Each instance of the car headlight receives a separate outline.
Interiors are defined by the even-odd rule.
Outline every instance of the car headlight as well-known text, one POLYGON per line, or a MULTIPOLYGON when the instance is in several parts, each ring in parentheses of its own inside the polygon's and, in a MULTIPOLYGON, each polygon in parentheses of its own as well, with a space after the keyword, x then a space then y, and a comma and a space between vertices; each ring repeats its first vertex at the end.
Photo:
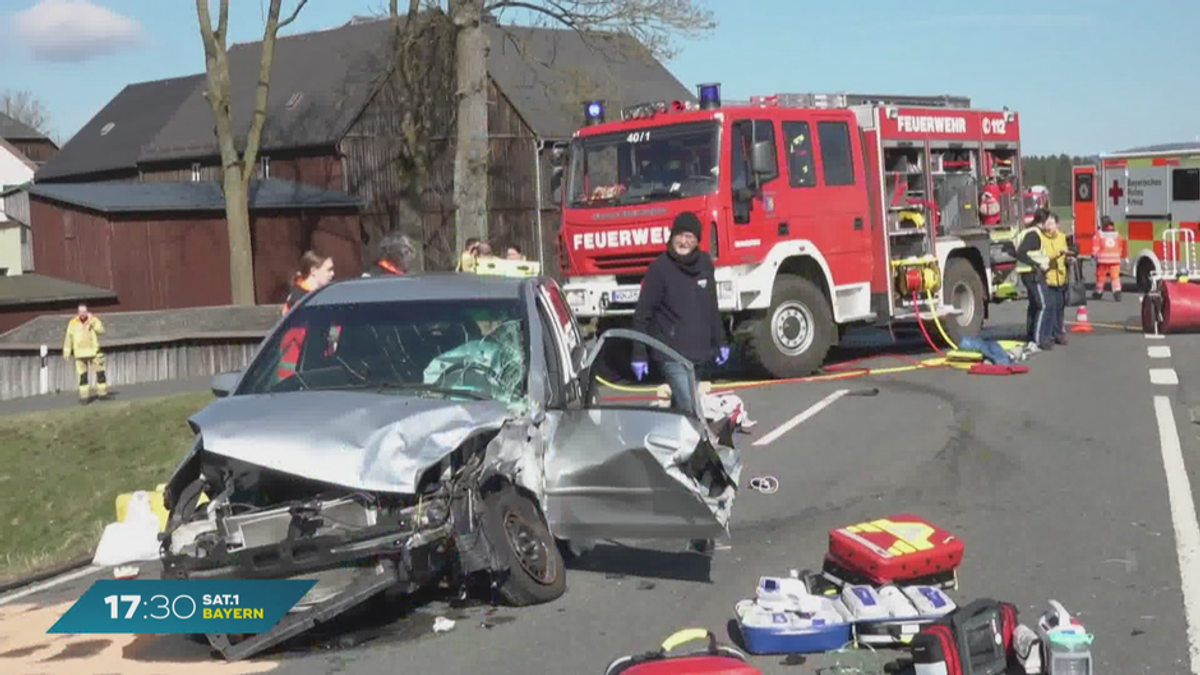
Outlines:
POLYGON ((569 306, 576 307, 583 306, 586 302, 586 290, 575 289, 577 290, 569 290, 565 291, 566 299, 569 306))

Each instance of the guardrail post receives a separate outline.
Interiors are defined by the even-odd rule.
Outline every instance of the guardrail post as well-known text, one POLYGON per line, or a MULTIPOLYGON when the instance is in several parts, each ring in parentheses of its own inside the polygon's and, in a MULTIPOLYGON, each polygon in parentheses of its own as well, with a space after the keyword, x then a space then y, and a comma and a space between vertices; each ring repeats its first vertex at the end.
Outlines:
POLYGON ((47 356, 48 356, 48 346, 43 343, 40 347, 40 359, 39 388, 40 394, 44 395, 48 393, 49 389, 49 380, 47 356))

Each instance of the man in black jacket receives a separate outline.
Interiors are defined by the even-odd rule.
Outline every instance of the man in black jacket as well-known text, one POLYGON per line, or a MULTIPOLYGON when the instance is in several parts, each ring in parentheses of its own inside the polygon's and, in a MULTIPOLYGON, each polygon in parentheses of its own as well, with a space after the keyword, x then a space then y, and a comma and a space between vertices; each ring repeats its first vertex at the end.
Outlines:
MULTIPOLYGON (((723 365, 730 357, 718 308, 713 262, 710 256, 698 248, 701 232, 701 222, 693 212, 683 212, 674 220, 667 250, 650 265, 644 278, 633 322, 634 329, 659 339, 694 363, 698 370, 716 358, 716 365, 723 365)), ((694 405, 685 370, 680 363, 665 361, 663 355, 655 354, 655 359, 670 385, 673 409, 690 412, 694 405)), ((638 381, 642 380, 649 371, 646 346, 634 344, 632 366, 638 381)))

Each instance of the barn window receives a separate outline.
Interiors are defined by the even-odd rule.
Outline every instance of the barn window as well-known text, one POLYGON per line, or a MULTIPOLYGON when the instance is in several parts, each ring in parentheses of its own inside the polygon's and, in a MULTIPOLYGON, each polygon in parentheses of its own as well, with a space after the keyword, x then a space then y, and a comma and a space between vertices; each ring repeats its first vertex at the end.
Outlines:
POLYGON ((193 163, 191 169, 191 179, 193 182, 197 182, 201 180, 201 167, 200 163, 193 163))
POLYGON ((115 127, 115 123, 111 122, 108 122, 101 128, 100 133, 101 136, 105 136, 115 127))
POLYGON ((262 179, 266 179, 270 178, 270 161, 268 156, 262 156, 260 160, 260 173, 262 179))

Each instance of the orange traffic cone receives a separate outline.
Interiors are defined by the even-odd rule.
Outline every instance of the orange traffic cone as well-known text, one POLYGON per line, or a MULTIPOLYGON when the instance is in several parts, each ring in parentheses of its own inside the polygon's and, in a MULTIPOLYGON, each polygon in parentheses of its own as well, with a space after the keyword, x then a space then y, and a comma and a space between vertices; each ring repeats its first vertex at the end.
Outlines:
POLYGON ((1078 307, 1076 320, 1071 330, 1072 333, 1093 333, 1093 328, 1089 321, 1086 305, 1082 306, 1078 307))

